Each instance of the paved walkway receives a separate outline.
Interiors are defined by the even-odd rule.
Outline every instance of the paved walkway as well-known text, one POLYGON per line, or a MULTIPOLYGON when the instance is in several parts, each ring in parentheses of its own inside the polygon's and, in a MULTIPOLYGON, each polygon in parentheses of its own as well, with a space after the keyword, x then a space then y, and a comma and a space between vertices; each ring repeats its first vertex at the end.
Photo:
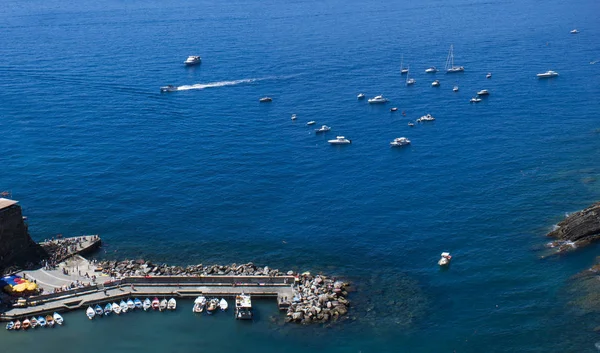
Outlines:
MULTIPOLYGON (((50 270, 41 268, 33 271, 24 271, 18 274, 31 281, 35 279, 39 286, 43 288, 47 292, 53 292, 54 288, 60 288, 64 286, 68 286, 72 283, 78 281, 85 283, 92 283, 91 276, 100 274, 94 272, 96 267, 86 259, 78 255, 74 255, 58 265, 57 269, 50 270), (69 272, 66 276, 63 271, 65 269, 69 272), (84 276, 87 273, 89 277, 84 276)), ((104 282, 103 278, 97 281, 104 282)))

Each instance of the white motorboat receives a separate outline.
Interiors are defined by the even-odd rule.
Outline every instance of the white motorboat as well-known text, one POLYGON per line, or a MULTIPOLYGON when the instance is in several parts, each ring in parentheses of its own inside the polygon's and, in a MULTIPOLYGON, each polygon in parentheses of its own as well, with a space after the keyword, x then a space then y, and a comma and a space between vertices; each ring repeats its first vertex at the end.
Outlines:
POLYGON ((435 119, 431 114, 427 114, 423 116, 416 120, 418 123, 423 122, 430 121, 434 121, 435 119))
POLYGON ((91 321, 94 317, 95 315, 95 311, 94 310, 91 306, 87 308, 86 313, 86 315, 91 321))
POLYGON ((488 90, 484 89, 477 92, 478 97, 479 96, 483 96, 488 95, 490 94, 488 90))
POLYGON ((470 103, 477 103, 481 102, 481 98, 475 97, 474 97, 470 99, 470 103))
POLYGON ((144 311, 146 311, 151 308, 152 305, 150 300, 147 297, 143 302, 142 307, 144 311))
POLYGON ((201 61, 201 57, 199 56, 189 56, 184 62, 185 65, 187 66, 191 66, 199 64, 201 61))
POLYGON ((167 308, 169 310, 175 310, 177 305, 176 302, 177 301, 173 298, 168 299, 167 308))
POLYGON ((337 136, 336 139, 330 140, 327 142, 333 145, 351 144, 351 140, 347 139, 343 136, 337 136))
POLYGON ((316 124, 316 121, 310 121, 305 124, 307 125, 312 125, 316 124))
POLYGON ((459 91, 459 87, 458 86, 454 86, 453 88, 453 92, 458 92, 459 91))
POLYGON ((116 303, 112 303, 112 309, 114 313, 118 315, 120 314, 122 310, 120 306, 116 303))
POLYGON ((446 72, 446 73, 450 73, 463 72, 465 67, 461 66, 455 66, 454 64, 453 45, 451 45, 449 51, 445 66, 446 72))
POLYGON ((125 301, 121 300, 119 304, 122 313, 126 313, 128 311, 128 307, 125 301))
POLYGON ((368 103, 373 104, 379 104, 388 102, 388 99, 384 98, 382 95, 378 95, 378 96, 373 97, 375 98, 368 99, 368 103))
POLYGON ((204 296, 200 296, 195 299, 193 308, 193 312, 198 313, 204 312, 203 311, 206 304, 206 299, 204 296))
POLYGON ((414 123, 413 122, 409 122, 408 125, 409 127, 413 127, 414 125, 414 123))
POLYGON ((292 120, 296 120, 297 118, 296 114, 292 114, 291 119, 292 120))
POLYGON ((171 85, 166 85, 168 86, 164 86, 160 87, 160 91, 163 92, 173 92, 178 90, 177 86, 171 85))
POLYGON ((365 98, 365 94, 364 93, 360 93, 356 96, 358 97, 356 98, 360 100, 365 98))
POLYGON ((572 34, 576 34, 580 32, 576 29, 574 29, 569 32, 572 34))
POLYGON ((391 112, 395 112, 399 109, 397 107, 393 107, 391 108, 390 109, 391 112))
POLYGON ((436 73, 438 71, 436 67, 429 67, 431 68, 427 68, 425 71, 425 73, 436 73))
POLYGON ((55 312, 54 311, 53 316, 54 322, 59 325, 63 325, 64 321, 63 317, 59 314, 55 312))
POLYGON ((492 74, 491 73, 487 73, 486 78, 488 79, 492 78, 492 74))
POLYGON ((129 311, 133 311, 135 308, 135 304, 133 300, 132 299, 128 299, 126 302, 126 303, 128 310, 129 311))
POLYGON ((396 138, 389 144, 393 147, 396 147, 408 145, 411 143, 410 140, 405 137, 399 137, 401 138, 396 138))
POLYGON ((272 98, 270 97, 263 97, 259 99, 259 102, 263 103, 268 102, 272 102, 272 98))
POLYGON ((436 81, 433 81, 431 85, 434 87, 436 87, 440 86, 440 84, 439 80, 434 80, 436 81))
POLYGON ((555 77, 559 75, 557 72, 550 70, 544 73, 542 73, 535 75, 539 78, 548 78, 555 77))
POLYGON ((228 309, 228 305, 227 301, 223 298, 222 298, 219 303, 219 308, 220 306, 221 311, 226 311, 228 309))
POLYGON ((168 304, 168 301, 166 299, 162 299, 159 304, 159 311, 163 311, 167 308, 168 304))
POLYGON ((252 305, 251 300, 251 296, 243 293, 236 296, 235 301, 235 315, 236 319, 241 320, 251 320, 253 317, 252 305))
POLYGON ((319 127, 321 128, 315 130, 316 133, 320 133, 327 132, 331 130, 331 128, 326 125, 322 125, 322 127, 319 127))
POLYGON ((443 266, 447 266, 449 265, 452 258, 449 252, 443 252, 439 261, 438 260, 438 265, 443 266))

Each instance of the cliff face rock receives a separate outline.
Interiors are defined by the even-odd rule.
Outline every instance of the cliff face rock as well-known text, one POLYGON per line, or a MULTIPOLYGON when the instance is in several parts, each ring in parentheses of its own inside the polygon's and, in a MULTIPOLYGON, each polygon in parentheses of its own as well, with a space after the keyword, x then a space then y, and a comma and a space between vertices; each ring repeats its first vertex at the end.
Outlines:
POLYGON ((600 238, 600 202, 599 202, 583 210, 570 215, 564 220, 558 224, 556 229, 547 234, 550 237, 558 238, 560 241, 572 243, 577 246, 585 245, 594 240, 600 238))
POLYGON ((12 267, 16 266, 21 267, 28 267, 28 265, 38 264, 43 259, 47 256, 46 252, 36 243, 32 240, 29 234, 27 225, 23 219, 21 207, 14 201, 0 198, 0 274, 12 267))

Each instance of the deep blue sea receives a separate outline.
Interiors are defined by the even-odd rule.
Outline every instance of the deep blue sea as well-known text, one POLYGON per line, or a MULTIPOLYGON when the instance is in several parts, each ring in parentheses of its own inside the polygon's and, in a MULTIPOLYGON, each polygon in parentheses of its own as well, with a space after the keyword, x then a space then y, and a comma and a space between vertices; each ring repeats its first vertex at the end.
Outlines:
POLYGON ((349 320, 327 326, 278 325, 274 303, 260 302, 257 320, 251 324, 237 322, 230 316, 194 317, 185 302, 174 315, 138 314, 88 322, 82 311, 65 314, 65 328, 24 333, 0 332, 1 346, 11 351, 82 352, 142 352, 595 352, 600 318, 573 305, 572 276, 593 264, 599 245, 565 256, 542 260, 546 232, 566 215, 600 200, 600 61, 600 13, 598 0, 501 1, 491 0, 356 1, 326 0, 142 1, 4 0, 0 14, 0 167, 0 187, 21 202, 35 240, 61 235, 101 234, 105 244, 97 258, 143 258, 175 264, 254 263, 282 269, 321 272, 351 280, 354 290, 349 320), (463 74, 424 74, 428 66, 442 68, 452 43, 456 64, 466 66, 463 74), (382 94, 391 100, 380 107, 355 98, 360 91, 371 97, 382 94), (450 251, 454 258, 450 269, 442 272, 436 263, 442 251, 450 251), (401 57, 418 83, 408 88, 400 71, 401 57), (403 135, 413 141, 409 147, 392 149, 388 142, 403 135), (352 139, 352 145, 335 147, 326 142, 340 134, 352 139), (188 69, 182 64, 188 55, 202 55, 202 64, 188 69), (409 127, 407 123, 429 112, 436 121, 409 127), (468 103, 480 88, 492 93, 479 104, 468 103), (557 70, 558 78, 539 81, 536 73, 557 70), (160 94, 160 85, 184 86, 177 92, 160 94), (328 134, 316 135, 313 129, 325 123, 333 128, 328 134), (259 97, 273 96, 273 103, 259 104, 259 97), (430 87, 436 77, 442 86, 430 87))

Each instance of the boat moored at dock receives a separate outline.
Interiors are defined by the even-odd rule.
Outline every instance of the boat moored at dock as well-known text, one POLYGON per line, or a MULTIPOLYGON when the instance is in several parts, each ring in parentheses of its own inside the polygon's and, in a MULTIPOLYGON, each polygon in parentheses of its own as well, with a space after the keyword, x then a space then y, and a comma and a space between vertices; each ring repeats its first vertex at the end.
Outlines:
POLYGON ((235 315, 236 319, 241 320, 251 320, 253 317, 252 305, 251 300, 251 296, 243 293, 236 296, 235 299, 235 315))

